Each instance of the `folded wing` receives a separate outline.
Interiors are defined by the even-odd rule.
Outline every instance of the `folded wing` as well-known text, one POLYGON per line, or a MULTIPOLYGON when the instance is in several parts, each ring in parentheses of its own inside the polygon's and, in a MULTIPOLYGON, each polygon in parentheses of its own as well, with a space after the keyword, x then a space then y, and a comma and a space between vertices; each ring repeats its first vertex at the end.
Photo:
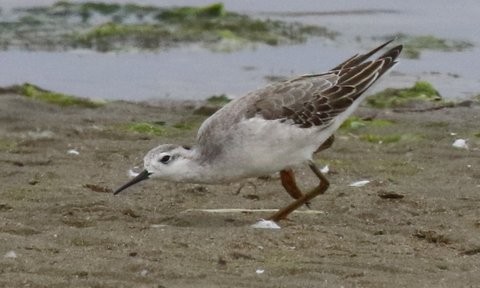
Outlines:
POLYGON ((351 105, 382 75, 395 64, 403 46, 396 46, 374 60, 366 61, 369 57, 389 43, 388 42, 363 55, 356 55, 352 57, 328 72, 323 74, 307 75, 291 80, 272 85, 262 91, 254 105, 254 111, 250 111, 249 116, 260 116, 268 120, 279 120, 297 125, 302 128, 308 128, 314 126, 328 126, 337 115, 343 112, 351 105))

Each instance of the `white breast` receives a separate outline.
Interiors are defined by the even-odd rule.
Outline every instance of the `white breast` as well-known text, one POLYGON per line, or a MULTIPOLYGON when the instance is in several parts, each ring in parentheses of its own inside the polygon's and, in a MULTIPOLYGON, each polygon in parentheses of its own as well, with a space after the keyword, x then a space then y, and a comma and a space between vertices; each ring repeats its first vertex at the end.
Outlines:
POLYGON ((280 171, 285 168, 297 165, 311 159, 312 154, 327 137, 321 143, 315 128, 301 128, 275 120, 265 120, 259 117, 253 117, 255 118, 245 119, 230 129, 228 134, 225 138, 224 149, 229 151, 223 151, 222 155, 211 165, 217 173, 224 175, 226 181, 233 179, 238 179, 248 177, 260 176, 280 171))

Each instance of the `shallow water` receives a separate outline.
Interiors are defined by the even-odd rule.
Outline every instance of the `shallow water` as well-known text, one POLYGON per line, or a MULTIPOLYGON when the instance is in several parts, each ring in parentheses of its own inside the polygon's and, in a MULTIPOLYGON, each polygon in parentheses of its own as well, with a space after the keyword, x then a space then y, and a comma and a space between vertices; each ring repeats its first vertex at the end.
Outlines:
MULTIPOLYGON (((476 18, 480 9, 479 1, 468 0, 456 5, 446 1, 405 1, 399 2, 374 0, 364 1, 344 0, 340 1, 236 1, 224 1, 227 9, 244 12, 261 17, 272 17, 323 25, 342 33, 335 43, 319 39, 313 39, 304 44, 274 47, 262 45, 232 53, 215 53, 196 46, 151 53, 138 52, 120 53, 100 53, 88 51, 46 52, 0 51, 0 86, 28 82, 53 90, 93 98, 139 100, 166 98, 175 99, 202 99, 214 94, 226 94, 234 97, 266 84, 265 75, 291 76, 320 71, 330 68, 352 54, 372 47, 378 43, 370 38, 394 34, 398 32, 421 35, 430 34, 441 37, 472 41, 477 47, 463 52, 422 52, 421 60, 404 60, 395 70, 405 75, 394 74, 376 88, 409 85, 419 79, 430 80, 447 98, 463 98, 480 92, 480 48, 480 34, 476 32, 476 18)), ((202 5, 213 1, 161 1, 146 0, 134 2, 163 6, 178 5, 202 5)), ((5 15, 10 7, 46 4, 54 2, 49 0, 31 1, 5 1, 0 1, 5 15)))

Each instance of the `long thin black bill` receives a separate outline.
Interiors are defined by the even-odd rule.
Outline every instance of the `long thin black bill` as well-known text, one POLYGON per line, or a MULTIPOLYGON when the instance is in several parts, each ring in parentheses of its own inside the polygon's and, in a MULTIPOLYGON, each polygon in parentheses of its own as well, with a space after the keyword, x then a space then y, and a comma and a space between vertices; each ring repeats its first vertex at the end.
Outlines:
POLYGON ((134 178, 127 183, 122 186, 116 190, 114 191, 114 195, 116 195, 127 188, 135 184, 144 180, 148 179, 151 174, 146 170, 144 170, 141 172, 134 178))

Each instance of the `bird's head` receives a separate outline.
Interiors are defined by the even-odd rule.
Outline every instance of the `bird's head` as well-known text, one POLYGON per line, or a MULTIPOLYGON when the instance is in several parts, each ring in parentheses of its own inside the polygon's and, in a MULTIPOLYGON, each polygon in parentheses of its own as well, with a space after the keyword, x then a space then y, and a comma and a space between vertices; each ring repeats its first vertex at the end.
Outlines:
POLYGON ((114 191, 115 195, 129 187, 137 183, 150 178, 158 178, 163 180, 180 181, 185 177, 181 176, 188 170, 189 163, 191 163, 193 152, 189 147, 169 144, 163 144, 149 151, 144 158, 144 170, 135 177, 121 187, 114 191))

